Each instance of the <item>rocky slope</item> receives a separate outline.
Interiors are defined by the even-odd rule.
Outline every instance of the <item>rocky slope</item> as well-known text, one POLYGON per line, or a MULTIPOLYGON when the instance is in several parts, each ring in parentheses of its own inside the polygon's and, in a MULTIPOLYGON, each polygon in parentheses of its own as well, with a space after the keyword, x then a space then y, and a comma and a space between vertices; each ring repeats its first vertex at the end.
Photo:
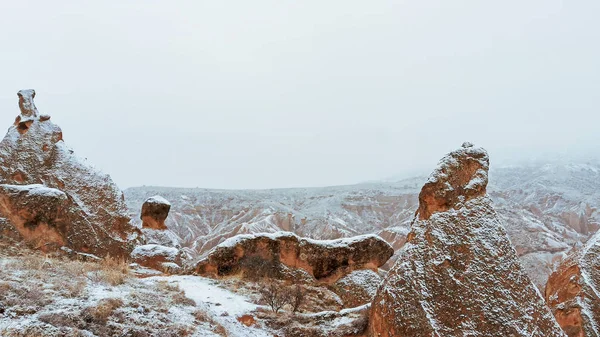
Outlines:
POLYGON ((576 247, 561 263, 557 270, 550 275, 545 291, 546 301, 551 308, 558 322, 569 337, 600 337, 600 231, 583 246, 576 247))
POLYGON ((63 246, 76 251, 104 256, 108 254, 115 256, 126 256, 138 241, 140 231, 131 225, 122 193, 109 176, 98 171, 78 157, 65 145, 61 129, 50 121, 50 116, 39 113, 34 103, 35 90, 23 90, 18 93, 21 112, 0 143, 0 195, 0 234, 28 242, 31 246, 44 250, 57 250, 63 246))
POLYGON ((420 192, 418 211, 412 224, 405 247, 401 250, 399 258, 378 290, 372 304, 369 325, 369 336, 385 337, 438 336, 503 336, 544 337, 564 335, 545 304, 543 299, 520 265, 516 252, 512 246, 486 192, 489 162, 487 152, 466 142, 462 148, 452 152, 443 158, 420 192))
MULTIPOLYGON (((138 187, 125 190, 126 200, 132 218, 139 219, 140 206, 149 197, 158 194, 166 198, 172 204, 170 216, 165 221, 171 232, 188 252, 196 255, 204 253, 226 239, 237 234, 264 232, 291 231, 299 235, 316 239, 332 239, 372 233, 380 235, 397 250, 404 244, 411 220, 418 206, 418 191, 427 178, 418 177, 405 180, 333 187, 263 190, 217 190, 156 187, 138 187)), ((488 191, 525 268, 536 284, 543 289, 553 263, 579 241, 585 241, 598 227, 600 216, 596 208, 600 203, 600 165, 556 162, 546 162, 510 167, 492 168, 490 174, 492 178, 488 191)))

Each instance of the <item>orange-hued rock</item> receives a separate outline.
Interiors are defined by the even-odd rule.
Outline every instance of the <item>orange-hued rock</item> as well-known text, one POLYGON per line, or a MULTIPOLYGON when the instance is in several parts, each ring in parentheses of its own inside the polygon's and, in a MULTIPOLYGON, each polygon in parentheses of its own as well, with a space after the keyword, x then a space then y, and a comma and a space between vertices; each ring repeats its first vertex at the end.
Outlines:
POLYGON ((419 219, 426 220, 434 213, 439 212, 444 212, 455 207, 456 205, 477 197, 485 196, 488 179, 489 162, 487 152, 474 148, 471 143, 464 143, 462 148, 447 155, 438 165, 438 166, 424 185, 419 195, 419 206, 417 211, 419 219))
MULTIPOLYGON (((366 269, 376 270, 392 256, 393 250, 390 245, 375 235, 367 235, 349 238, 333 240, 315 240, 299 237, 292 233, 281 232, 272 234, 239 235, 229 239, 220 244, 195 266, 195 272, 199 274, 214 274, 218 276, 223 276, 246 272, 253 272, 266 266, 265 270, 269 270, 283 266, 289 268, 302 270, 319 281, 325 283, 332 283, 351 272, 355 270, 366 269)), ((273 274, 264 276, 277 276, 273 274)))
POLYGON ((419 196, 420 204, 405 245, 396 263, 380 286, 372 303, 368 333, 371 337, 464 336, 504 336, 543 337, 564 335, 539 293, 520 265, 518 258, 486 194, 488 156, 485 150, 466 143, 463 147, 446 155, 423 188, 419 196))
POLYGON ((60 128, 49 120, 49 116, 39 114, 33 101, 35 90, 23 90, 18 93, 21 112, 0 143, 0 179, 4 186, 1 192, 0 216, 9 220, 25 241, 41 249, 47 250, 54 249, 63 245, 76 251, 100 255, 127 256, 133 247, 139 240, 140 231, 131 225, 127 212, 122 193, 107 175, 100 172, 74 155, 72 150, 65 145, 60 128))
POLYGON ((167 200, 160 196, 154 196, 149 198, 143 203, 140 218, 142 221, 142 227, 151 229, 160 230, 164 230, 168 227, 164 224, 169 212, 171 205, 167 200))
POLYGON ((600 337, 600 233, 596 233, 583 247, 575 247, 560 264, 556 271, 551 274, 545 287, 545 298, 559 324, 569 337, 600 337))
POLYGON ((246 314, 237 318, 238 321, 248 327, 252 326, 256 324, 256 320, 253 315, 247 314, 246 314))

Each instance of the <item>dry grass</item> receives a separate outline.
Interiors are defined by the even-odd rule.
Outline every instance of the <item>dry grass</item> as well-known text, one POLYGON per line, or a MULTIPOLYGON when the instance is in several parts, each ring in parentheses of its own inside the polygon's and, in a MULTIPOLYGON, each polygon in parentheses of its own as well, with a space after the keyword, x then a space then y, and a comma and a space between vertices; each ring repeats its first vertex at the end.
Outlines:
POLYGON ((83 318, 87 323, 91 322, 103 325, 107 323, 108 319, 113 313, 115 310, 123 305, 123 301, 121 299, 113 298, 106 299, 102 299, 97 305, 91 306, 85 309, 82 313, 83 318))
POLYGON ((224 328, 215 322, 196 325, 194 321, 195 302, 187 297, 176 283, 165 282, 148 284, 137 280, 130 272, 128 264, 125 260, 108 257, 100 261, 80 261, 48 256, 36 251, 22 250, 19 255, 13 255, 0 261, 0 321, 8 318, 10 328, 0 328, 0 336, 14 337, 31 336, 42 336, 53 337, 57 336, 74 337, 94 335, 99 336, 131 336, 142 337, 161 336, 168 337, 187 336, 212 330, 223 336, 227 336, 224 328), (118 292, 122 297, 97 300, 98 294, 91 289, 99 287, 106 288, 110 294, 112 288, 119 288, 118 292), (181 308, 174 313, 169 310, 173 307, 181 308))
POLYGON ((84 272, 86 270, 85 266, 95 266, 86 272, 86 276, 92 283, 105 283, 114 286, 123 284, 129 276, 129 264, 123 259, 119 259, 108 256, 99 263, 88 263, 90 265, 85 265, 86 263, 80 262, 80 263, 84 264, 84 272))
POLYGON ((212 318, 206 311, 202 310, 197 310, 193 313, 194 319, 198 322, 208 323, 210 326, 212 331, 217 334, 221 336, 227 337, 228 335, 227 330, 219 323, 212 318))

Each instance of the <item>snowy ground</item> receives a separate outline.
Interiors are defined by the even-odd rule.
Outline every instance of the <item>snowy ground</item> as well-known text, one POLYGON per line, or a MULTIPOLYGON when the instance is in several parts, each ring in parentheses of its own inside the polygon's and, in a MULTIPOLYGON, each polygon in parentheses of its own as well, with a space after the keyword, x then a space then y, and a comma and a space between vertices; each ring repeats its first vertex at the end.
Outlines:
POLYGON ((257 305, 250 303, 247 298, 220 287, 215 280, 193 276, 155 276, 144 278, 137 278, 130 272, 115 271, 99 264, 46 258, 40 254, 31 252, 26 256, 0 256, 0 336, 111 336, 115 335, 132 336, 221 336, 240 337, 273 335, 259 329, 263 328, 260 322, 253 327, 245 327, 237 318, 256 309, 257 305))
POLYGON ((254 310, 259 306, 255 304, 250 303, 246 297, 239 295, 218 286, 218 282, 211 279, 195 276, 170 276, 168 277, 152 277, 144 279, 143 282, 154 283, 158 281, 163 281, 176 285, 185 292, 185 296, 195 301, 197 306, 209 314, 213 319, 224 327, 227 332, 228 336, 251 337, 270 337, 273 335, 263 330, 252 327, 248 327, 240 323, 237 318, 254 310))

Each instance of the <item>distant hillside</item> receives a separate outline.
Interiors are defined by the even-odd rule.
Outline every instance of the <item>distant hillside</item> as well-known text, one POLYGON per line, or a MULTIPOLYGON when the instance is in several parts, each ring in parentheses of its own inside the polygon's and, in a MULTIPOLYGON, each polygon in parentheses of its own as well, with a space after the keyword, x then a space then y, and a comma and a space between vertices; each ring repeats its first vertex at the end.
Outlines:
MULTIPOLYGON (((169 200, 173 205, 166 223, 187 251, 195 255, 203 254, 227 238, 242 233, 271 232, 283 230, 295 232, 299 235, 319 239, 330 239, 369 233, 379 234, 397 249, 402 247, 417 205, 417 196, 426 177, 417 177, 400 181, 380 182, 332 187, 259 190, 218 190, 157 187, 136 187, 125 190, 126 201, 131 215, 138 223, 141 205, 146 198, 158 194, 169 200)), ((553 260, 579 241, 586 241, 600 226, 600 215, 597 209, 600 201, 600 166, 587 164, 563 164, 551 163, 498 168, 491 171, 488 192, 494 201, 496 210, 504 221, 511 240, 525 266, 535 283, 542 286, 551 270, 553 260)))

